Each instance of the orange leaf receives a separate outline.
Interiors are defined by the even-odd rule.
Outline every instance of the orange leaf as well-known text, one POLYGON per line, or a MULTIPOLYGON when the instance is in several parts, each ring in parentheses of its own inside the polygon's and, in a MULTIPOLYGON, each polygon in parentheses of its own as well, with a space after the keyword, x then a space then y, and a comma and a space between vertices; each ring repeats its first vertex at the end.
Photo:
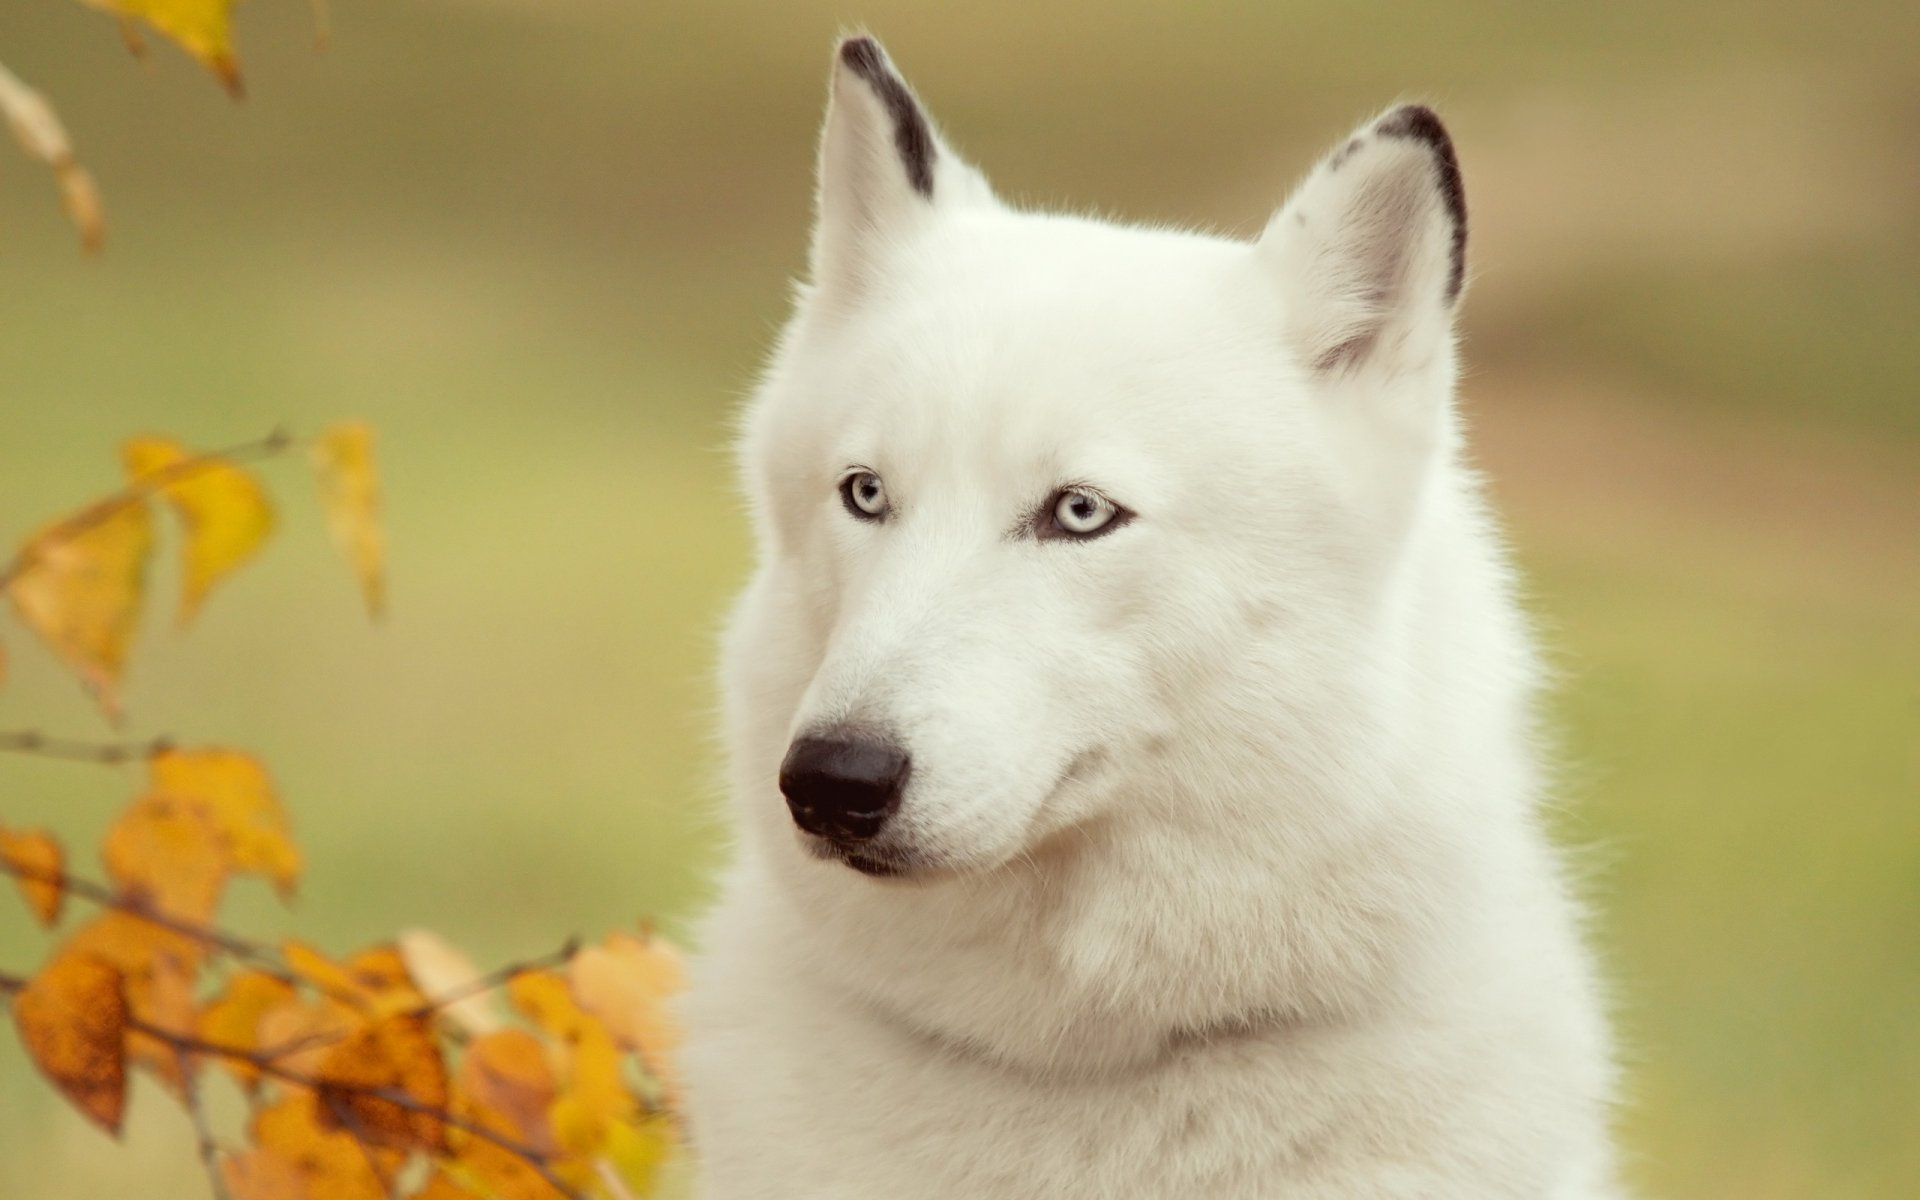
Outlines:
POLYGON ((311 945, 289 938, 281 946, 283 956, 295 973, 336 1000, 361 1013, 374 1016, 390 1016, 425 1006, 425 998, 413 983, 398 949, 390 944, 381 944, 359 952, 343 963, 336 963, 311 945))
POLYGON ((193 750, 166 749, 149 758, 150 788, 155 795, 195 812, 220 838, 234 870, 262 874, 272 880, 284 899, 290 896, 302 871, 301 853, 292 838, 290 824, 263 766, 253 757, 233 750, 209 748, 193 750))
POLYGON ((197 922, 208 921, 217 907, 229 870, 229 854, 215 830, 191 807, 159 794, 140 798, 124 810, 108 832, 101 852, 110 877, 129 895, 167 915, 197 922))
POLYGON ((348 422, 328 430, 315 445, 314 457, 319 476, 320 490, 331 536, 348 560, 360 582, 370 615, 380 616, 385 604, 384 563, 384 538, 378 522, 378 481, 373 458, 373 432, 365 422, 348 422))
POLYGON ((587 946, 574 955, 568 966, 573 995, 583 1009, 597 1016, 624 1047, 638 1054, 651 1073, 671 1090, 673 1086, 672 1055, 682 1039, 679 1025, 664 1003, 665 998, 685 988, 684 964, 677 950, 664 939, 650 933, 644 938, 615 932, 603 946, 587 946))
POLYGON ((196 966, 205 958, 205 947, 196 939, 125 912, 117 911, 102 912, 79 926, 67 940, 66 949, 99 957, 114 965, 129 981, 152 973, 157 969, 167 969, 170 961, 196 966))
POLYGON ((252 1149, 242 1153, 225 1157, 220 1164, 221 1176, 231 1200, 309 1200, 306 1175, 297 1163, 274 1151, 262 1149, 252 1149))
POLYGON ((385 1018, 365 1027, 329 1052, 321 1068, 323 1113, 365 1142, 401 1150, 443 1151, 446 1146, 446 1128, 439 1116, 369 1092, 369 1088, 404 1094, 419 1105, 445 1112, 449 1097, 448 1077, 440 1049, 426 1017, 404 1015, 385 1018))
POLYGON ((531 1034, 521 1029, 504 1029, 478 1037, 466 1046, 458 1077, 460 1090, 483 1123, 537 1149, 550 1152, 554 1145, 547 1114, 557 1094, 557 1085, 545 1046, 531 1034))
POLYGON ((131 18, 138 18, 179 45, 214 74, 236 99, 243 93, 238 63, 233 50, 230 12, 237 0, 86 0, 90 5, 131 18))
POLYGON ((128 1008, 119 972, 109 963, 93 955, 68 951, 56 957, 13 997, 13 1013, 24 1045, 40 1070, 81 1112, 110 1133, 118 1135, 124 1111, 126 1085, 125 1054, 128 1008))
MULTIPOLYGON (((231 976, 223 993, 206 1006, 197 1019, 197 1036, 202 1040, 245 1050, 257 1050, 264 1046, 260 1034, 263 1019, 269 1012, 299 1001, 295 989, 283 980, 256 970, 241 970, 231 976)), ((249 1091, 257 1085, 259 1073, 254 1065, 243 1060, 223 1057, 219 1061, 249 1091)))
POLYGON ((0 860, 27 874, 16 876, 15 881, 27 904, 44 927, 51 927, 58 922, 65 895, 61 882, 64 876, 64 855, 59 843, 45 831, 12 832, 0 826, 0 860))
MULTIPOLYGON (((487 1140, 468 1136, 452 1158, 441 1160, 442 1170, 448 1177, 447 1190, 428 1194, 452 1198, 471 1195, 485 1196, 490 1200, 564 1200, 563 1193, 550 1184, 521 1157, 487 1140)), ((592 1169, 583 1166, 569 1171, 584 1184, 592 1169)))
MULTIPOLYGON (((131 1017, 148 1026, 181 1037, 192 1037, 196 1030, 195 963, 171 954, 159 953, 152 956, 148 970, 124 977, 124 988, 131 1017)), ((158 1080, 177 1095, 182 1094, 185 1072, 194 1069, 194 1063, 167 1041, 142 1030, 129 1030, 126 1049, 129 1062, 145 1067, 158 1080)))
POLYGON ((123 447, 123 458, 131 481, 138 483, 167 471, 158 493, 166 498, 183 525, 183 595, 178 622, 184 626, 198 610, 214 584, 255 555, 273 528, 274 515, 264 490, 252 473, 218 459, 203 459, 183 471, 178 468, 196 456, 180 443, 167 438, 148 437, 130 440, 123 447))
MULTIPOLYGON (((402 1155, 379 1146, 363 1146, 355 1138, 332 1127, 320 1115, 319 1101, 313 1092, 303 1089, 289 1089, 273 1104, 256 1110, 250 1128, 253 1143, 259 1148, 295 1164, 304 1183, 304 1195, 315 1200, 386 1200, 389 1193, 386 1183, 402 1162, 402 1155)), ((273 1200, 280 1200, 280 1193, 266 1193, 273 1200)))
POLYGON ((271 1053, 279 1064, 287 1069, 307 1074, 317 1073, 333 1049, 346 1039, 361 1022, 354 1009, 330 1000, 308 1000, 296 998, 265 1010, 258 1021, 256 1035, 261 1050, 271 1053))
POLYGON ((120 718, 119 691, 136 622, 152 535, 150 513, 145 503, 125 503, 109 499, 45 527, 26 542, 16 560, 24 565, 7 589, 19 616, 82 680, 112 719, 120 718))
MULTIPOLYGON (((483 974, 466 954, 437 934, 425 929, 402 931, 396 940, 397 948, 409 974, 430 1003, 437 1003, 446 997, 466 992, 483 974)), ((462 994, 460 999, 439 1008, 440 1013, 466 1032, 478 1036, 499 1028, 501 1021, 486 993, 462 994)))

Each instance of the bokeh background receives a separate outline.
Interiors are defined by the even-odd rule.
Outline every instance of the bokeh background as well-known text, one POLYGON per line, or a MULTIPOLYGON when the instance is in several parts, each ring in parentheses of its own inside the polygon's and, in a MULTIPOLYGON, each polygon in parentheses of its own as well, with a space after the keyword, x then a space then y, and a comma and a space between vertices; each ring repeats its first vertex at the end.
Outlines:
MULTIPOLYGON (((107 253, 81 258, 39 168, 0 153, 0 538, 12 539, 115 482, 120 438, 160 430, 208 447, 364 415, 379 427, 394 564, 392 617, 370 629, 325 541, 301 463, 272 465, 284 531, 183 636, 155 604, 130 688, 135 731, 251 747, 274 767, 312 861, 296 913, 244 887, 232 923, 345 949, 422 924, 497 962, 650 915, 681 931, 718 859, 708 665, 719 615, 747 560, 724 443, 804 257, 811 152, 832 35, 855 21, 878 32, 953 136, 1011 198, 1251 233, 1313 156, 1386 102, 1416 96, 1441 106, 1461 146, 1474 220, 1464 396, 1562 679, 1552 713, 1566 745, 1560 828, 1586 864, 1632 1072, 1621 1120, 1630 1177, 1648 1196, 1906 1198, 1920 1180, 1920 83, 1920 11, 1911 2, 1389 6, 1349 3, 644 3, 633 0, 335 0, 333 47, 316 55, 304 4, 261 0, 239 14, 251 98, 238 107, 169 47, 130 63, 108 18, 74 4, 11 4, 0 18, 0 58, 56 99, 110 206, 107 253)), ((189 1141, 170 1103, 140 1091, 126 1145, 114 1148, 55 1100, 0 1037, 0 1196, 40 1198, 201 1195, 189 1141)), ((87 846, 136 781, 108 770, 8 756, 0 765, 0 818, 53 825, 87 846)), ((99 737, 99 721, 41 651, 10 625, 0 726, 99 737)), ((15 903, 0 904, 0 966, 32 966, 44 944, 15 903)))

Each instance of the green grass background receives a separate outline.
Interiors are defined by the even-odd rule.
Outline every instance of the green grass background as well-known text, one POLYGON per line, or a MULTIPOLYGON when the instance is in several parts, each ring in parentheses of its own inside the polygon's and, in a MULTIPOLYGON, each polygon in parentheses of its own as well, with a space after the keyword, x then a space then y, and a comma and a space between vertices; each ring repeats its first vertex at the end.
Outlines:
MULTIPOLYGON (((302 4, 261 0, 239 14, 251 98, 237 107, 168 48, 130 63, 109 20, 76 4, 16 5, 0 19, 0 60, 53 96, 106 195, 112 230, 104 257, 79 256, 38 167, 0 154, 0 537, 13 538, 114 483, 119 439, 158 430, 207 446, 363 415, 379 428, 393 556, 392 619, 369 629, 323 536, 301 462, 271 464, 283 531, 184 635, 159 603, 148 616, 129 696, 136 731, 252 748, 275 768, 311 863, 294 913, 243 887, 231 923, 344 949, 422 924, 497 962, 650 915, 681 930, 717 860, 709 666, 717 619, 746 565, 725 434, 803 260, 811 149, 832 33, 860 22, 879 32, 955 138, 1012 198, 1247 232, 1348 125, 1400 96, 1438 102, 1460 141, 1475 219, 1466 394, 1559 669, 1565 837, 1583 849, 1631 1065, 1622 1123, 1632 1180, 1650 1196, 1849 1199, 1910 1196, 1920 1175, 1920 348, 1920 75, 1916 10, 1900 3, 1379 6, 1352 4, 644 4, 599 0, 335 0, 333 47, 314 54, 302 4)), ((198 1195, 191 1145, 163 1096, 141 1088, 125 1147, 115 1148, 52 1100, 9 1039, 0 1039, 0 1197, 198 1195)), ((84 848, 138 781, 110 770, 12 757, 0 762, 0 821, 51 824, 84 848)), ((0 626, 10 659, 0 726, 97 737, 99 721, 18 626, 0 626)), ((0 967, 31 967, 45 946, 15 904, 0 904, 0 967)))

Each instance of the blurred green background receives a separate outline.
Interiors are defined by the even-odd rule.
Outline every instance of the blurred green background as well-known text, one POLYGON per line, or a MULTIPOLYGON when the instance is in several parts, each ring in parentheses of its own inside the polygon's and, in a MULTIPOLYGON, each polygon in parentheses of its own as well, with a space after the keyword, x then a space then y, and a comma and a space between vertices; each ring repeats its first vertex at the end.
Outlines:
MULTIPOLYGON (((714 629, 747 555, 724 445, 804 254, 812 145, 833 33, 857 21, 877 31, 958 143, 1015 199, 1251 233, 1315 154, 1396 97, 1439 104, 1459 140, 1474 218, 1465 397, 1561 677, 1563 836, 1582 850, 1631 1070, 1622 1122, 1630 1178, 1648 1196, 1910 1197, 1920 1176, 1920 344, 1920 20, 1912 3, 1381 6, 1349 3, 656 4, 607 0, 335 0, 333 47, 316 55, 304 4, 262 0, 239 13, 250 98, 238 107, 169 47, 131 63, 109 19, 72 3, 12 4, 0 19, 0 60, 53 97, 105 193, 112 229, 104 257, 81 258, 39 167, 0 152, 0 532, 10 540, 115 483, 120 438, 160 430, 207 447, 363 415, 379 427, 394 564, 392 619, 369 629, 323 535, 302 463, 271 465, 283 533, 185 635, 170 625, 171 574, 147 620, 130 693, 134 731, 250 747, 273 765, 311 860, 294 914, 245 885, 231 923, 347 949, 411 924, 433 927, 492 962, 652 915, 679 931, 718 859, 709 671, 714 629)), ((0 1039, 0 1197, 201 1195, 189 1140, 170 1103, 144 1089, 120 1149, 54 1102, 8 1038, 0 1039)), ((0 763, 0 820, 52 825, 88 846, 137 777, 12 755, 0 763)), ((103 737, 98 720, 40 649, 9 624, 0 727, 103 737)), ((45 946, 16 903, 0 904, 0 967, 31 967, 45 946)))

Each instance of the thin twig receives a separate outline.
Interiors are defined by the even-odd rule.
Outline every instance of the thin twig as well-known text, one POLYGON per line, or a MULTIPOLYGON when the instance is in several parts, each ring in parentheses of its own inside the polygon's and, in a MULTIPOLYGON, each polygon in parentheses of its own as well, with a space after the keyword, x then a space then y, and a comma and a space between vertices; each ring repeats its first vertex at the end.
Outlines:
MULTIPOLYGON (((519 975, 569 962, 579 949, 578 938, 572 938, 559 949, 539 957, 506 965, 396 1014, 403 1017, 426 1019, 462 1000, 503 986, 519 975)), ((353 1030, 324 1030, 299 1036, 258 1051, 265 1057, 276 1059, 343 1041, 352 1036, 353 1030)))
POLYGON ((145 475, 119 491, 88 507, 28 543, 0 573, 0 592, 4 590, 34 565, 46 544, 69 541, 177 481, 221 465, 276 456, 298 444, 298 440, 284 429, 277 429, 262 438, 224 449, 188 457, 145 475))
POLYGON ((565 965, 579 952, 578 938, 570 938, 561 948, 538 957, 508 964, 435 996, 405 1013, 410 1017, 428 1017, 474 995, 480 995, 506 985, 520 975, 537 970, 565 965))
POLYGON ((66 893, 117 911, 194 940, 246 963, 251 968, 293 986, 305 985, 361 1010, 368 1008, 364 997, 303 976, 286 966, 271 947, 199 923, 157 912, 136 900, 116 892, 96 882, 68 874, 43 871, 0 858, 0 874, 55 885, 66 893))
POLYGON ((175 1053, 181 1075, 181 1096, 194 1130, 198 1155, 205 1171, 215 1200, 231 1200, 219 1166, 218 1149, 210 1124, 201 1101, 196 1075, 187 1050, 176 1048, 175 1053))
POLYGON ((336 1122, 345 1127, 356 1143, 366 1164, 374 1176, 388 1200, 398 1200, 394 1183, 389 1177, 387 1172, 375 1157, 372 1146, 364 1126, 350 1108, 341 1101, 337 1093, 330 1092, 325 1097, 327 1105, 336 1122))
POLYGON ((28 983, 27 979, 0 971, 0 992, 12 994, 24 989, 28 983))
POLYGON ((153 757, 172 748, 172 739, 162 736, 147 741, 129 743, 97 742, 51 737, 34 730, 19 731, 0 731, 0 752, 12 752, 82 762, 116 766, 153 757))
POLYGON ((579 1193, 568 1187, 547 1167, 551 1157, 538 1149, 502 1135, 460 1115, 422 1101, 401 1089, 328 1080, 283 1066, 260 1053, 175 1032, 130 1016, 126 1027, 155 1038, 175 1049, 248 1062, 264 1075, 323 1094, 353 1094, 381 1100, 411 1112, 418 1113, 487 1142, 519 1158, 569 1200, 584 1200, 579 1193))

